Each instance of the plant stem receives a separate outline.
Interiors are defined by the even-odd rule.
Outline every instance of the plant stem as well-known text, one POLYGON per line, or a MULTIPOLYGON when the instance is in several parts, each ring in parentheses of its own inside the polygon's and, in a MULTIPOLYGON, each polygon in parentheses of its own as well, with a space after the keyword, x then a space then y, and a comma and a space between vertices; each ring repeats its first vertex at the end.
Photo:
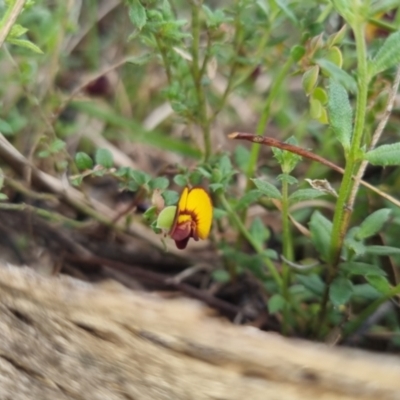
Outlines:
MULTIPOLYGON (((376 145, 380 138, 388 121, 392 111, 396 98, 400 82, 400 65, 399 65, 396 72, 394 82, 389 94, 388 102, 384 113, 372 137, 371 142, 368 147, 368 151, 372 150, 376 145)), ((361 164, 354 179, 355 179, 355 183, 353 186, 352 191, 350 195, 349 202, 350 206, 352 207, 355 201, 359 186, 362 182, 362 178, 366 169, 368 165, 368 161, 364 160, 361 164)))
MULTIPOLYGON (((283 255, 285 260, 293 261, 293 256, 292 239, 290 230, 289 209, 289 185, 287 180, 282 180, 282 233, 283 255)), ((289 316, 290 309, 289 306, 290 301, 289 297, 290 275, 291 270, 288 264, 283 260, 282 267, 282 278, 283 282, 282 291, 282 295, 285 300, 285 303, 283 311, 283 317, 282 332, 285 336, 288 332, 289 316)))
POLYGON ((167 77, 168 83, 171 84, 172 82, 173 77, 172 76, 172 72, 170 64, 168 60, 168 56, 166 51, 162 43, 162 42, 157 34, 155 34, 154 37, 156 41, 158 49, 160 52, 165 69, 167 77))
MULTIPOLYGON (((231 219, 233 220, 242 236, 246 239, 256 252, 257 254, 262 255, 264 251, 263 247, 258 244, 253 238, 237 214, 232 208, 230 204, 223 193, 219 193, 218 197, 221 203, 225 209, 228 213, 231 219)), ((264 261, 271 275, 277 284, 280 289, 282 289, 283 282, 281 277, 274 264, 269 258, 264 256, 264 261)))
POLYGON ((200 36, 200 7, 193 0, 192 5, 192 34, 193 38, 192 49, 192 73, 198 101, 200 125, 203 131, 204 147, 204 161, 206 162, 211 154, 211 146, 210 123, 209 119, 207 117, 207 104, 203 86, 202 79, 205 67, 200 69, 199 64, 200 36))
POLYGON ((351 214, 352 210, 348 207, 348 200, 352 189, 353 183, 352 178, 354 170, 358 162, 359 152, 361 147, 364 130, 365 120, 367 105, 367 96, 369 80, 367 68, 367 53, 364 35, 364 23, 357 23, 353 29, 356 43, 358 67, 358 90, 354 130, 351 145, 347 159, 344 176, 341 185, 336 205, 333 226, 331 243, 330 262, 331 275, 334 274, 334 270, 338 261, 351 214))
POLYGON ((334 279, 337 273, 337 266, 345 237, 348 227, 352 211, 349 201, 354 183, 353 178, 353 174, 358 163, 358 159, 363 137, 367 104, 367 99, 369 79, 367 67, 367 52, 364 34, 364 24, 361 20, 353 25, 353 30, 355 38, 357 55, 358 92, 357 97, 356 111, 353 135, 350 148, 347 156, 346 165, 336 204, 333 222, 328 269, 328 273, 325 291, 321 304, 321 309, 318 318, 316 329, 320 333, 325 321, 328 305, 330 284, 334 279))

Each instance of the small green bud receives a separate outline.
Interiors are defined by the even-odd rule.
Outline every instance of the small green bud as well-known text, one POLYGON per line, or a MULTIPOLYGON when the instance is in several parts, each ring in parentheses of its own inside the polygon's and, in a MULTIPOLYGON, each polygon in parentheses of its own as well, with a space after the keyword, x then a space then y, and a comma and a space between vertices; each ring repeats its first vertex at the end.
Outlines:
POLYGON ((303 74, 302 81, 302 85, 304 90, 307 95, 310 95, 313 91, 317 83, 318 78, 320 69, 318 65, 314 65, 314 66, 310 68, 303 74))
POLYGON ((339 48, 335 46, 334 46, 329 49, 324 58, 329 61, 331 62, 340 68, 342 67, 343 61, 343 57, 341 52, 339 48))
POLYGON ((343 40, 346 34, 347 30, 347 25, 343 25, 343 27, 337 32, 329 36, 327 40, 327 45, 329 48, 336 45, 341 43, 343 40))
POLYGON ((296 45, 292 47, 290 52, 291 56, 295 62, 296 62, 300 61, 305 54, 306 52, 305 47, 300 45, 296 45))
POLYGON ((326 91, 322 88, 320 87, 316 87, 313 92, 312 94, 312 98, 313 98, 320 101, 322 105, 323 105, 327 104, 328 100, 328 96, 326 91))
POLYGON ((313 119, 319 119, 322 113, 322 108, 323 110, 322 104, 317 100, 313 98, 310 98, 310 114, 313 119))

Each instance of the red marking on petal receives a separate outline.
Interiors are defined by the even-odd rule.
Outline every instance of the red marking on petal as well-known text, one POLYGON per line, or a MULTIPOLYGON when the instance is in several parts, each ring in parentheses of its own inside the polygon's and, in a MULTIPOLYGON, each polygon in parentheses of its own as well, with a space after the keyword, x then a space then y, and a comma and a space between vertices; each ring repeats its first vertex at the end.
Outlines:
POLYGON ((175 240, 175 243, 178 249, 185 249, 189 241, 190 237, 191 236, 187 236, 185 239, 181 240, 175 240))
POLYGON ((170 235, 172 239, 176 241, 180 241, 190 237, 191 235, 191 225, 190 221, 186 221, 186 222, 176 225, 173 231, 170 235))

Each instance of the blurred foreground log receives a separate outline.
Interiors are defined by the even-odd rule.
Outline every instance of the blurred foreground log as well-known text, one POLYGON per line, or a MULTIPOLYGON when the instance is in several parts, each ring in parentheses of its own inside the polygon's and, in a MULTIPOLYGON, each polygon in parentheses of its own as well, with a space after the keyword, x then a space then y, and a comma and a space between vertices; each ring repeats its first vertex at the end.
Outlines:
POLYGON ((208 315, 208 310, 200 304, 189 300, 165 300, 146 294, 135 293, 113 284, 94 286, 67 277, 53 278, 39 276, 29 269, 1 265, 0 270, 0 399, 58 399, 104 400, 211 399, 280 399, 400 399, 400 361, 396 358, 347 349, 328 348, 323 345, 287 339, 250 328, 233 326, 208 315))

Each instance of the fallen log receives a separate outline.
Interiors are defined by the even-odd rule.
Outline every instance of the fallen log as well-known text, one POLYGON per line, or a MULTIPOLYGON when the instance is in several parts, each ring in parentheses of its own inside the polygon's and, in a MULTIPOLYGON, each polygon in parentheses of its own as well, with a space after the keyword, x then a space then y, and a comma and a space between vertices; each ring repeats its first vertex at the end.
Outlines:
POLYGON ((32 269, 1 265, 0 270, 0 399, 105 400, 212 399, 216 400, 263 399, 295 400, 326 399, 400 399, 400 362, 398 358, 343 348, 329 348, 325 345, 284 338, 276 334, 261 332, 253 328, 236 326, 211 316, 206 306, 191 300, 166 300, 154 295, 133 292, 116 284, 88 284, 65 276, 49 277, 38 275, 32 269))

